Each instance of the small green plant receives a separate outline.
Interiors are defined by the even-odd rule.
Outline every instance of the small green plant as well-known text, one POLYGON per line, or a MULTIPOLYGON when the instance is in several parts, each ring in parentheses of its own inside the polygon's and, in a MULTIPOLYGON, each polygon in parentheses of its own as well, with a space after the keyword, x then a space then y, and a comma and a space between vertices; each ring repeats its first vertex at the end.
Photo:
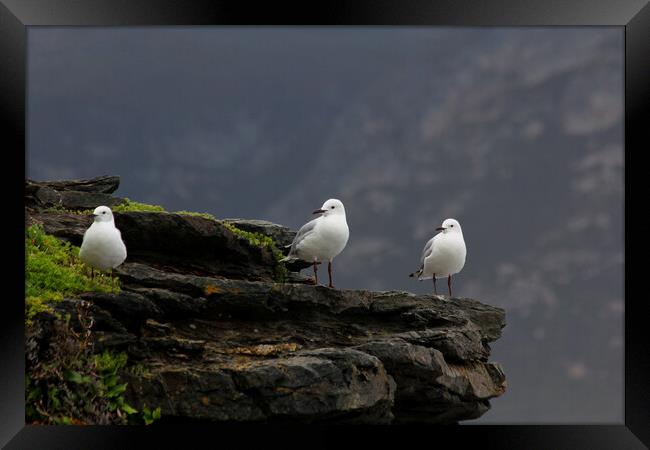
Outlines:
POLYGON ((89 275, 89 270, 79 258, 79 248, 45 233, 44 229, 39 225, 33 225, 25 229, 25 292, 26 318, 29 322, 37 312, 50 310, 48 303, 61 300, 66 296, 89 291, 108 292, 116 293, 120 291, 118 278, 98 273, 91 279, 89 275))
POLYGON ((268 248, 273 254, 276 260, 275 271, 275 280, 280 283, 284 283, 286 279, 288 272, 285 266, 280 261, 284 256, 282 252, 278 249, 274 240, 270 237, 263 234, 245 231, 228 222, 222 221, 221 224, 235 234, 244 238, 253 246, 268 248))
MULTIPOLYGON (((120 411, 128 415, 138 412, 125 402, 123 395, 127 387, 127 383, 120 383, 118 371, 126 365, 127 355, 124 353, 114 354, 107 351, 98 355, 93 355, 95 368, 98 375, 98 395, 108 400, 108 407, 109 411, 120 411)), ((88 382, 92 381, 89 378, 88 382)))
POLYGON ((144 406, 143 409, 142 414, 142 418, 144 422, 145 425, 149 425, 155 421, 161 418, 161 409, 160 407, 154 408, 156 409, 151 410, 146 406, 144 406))
POLYGON ((278 262, 275 267, 275 281, 279 283, 285 283, 287 279, 288 271, 284 264, 278 262))
POLYGON ((126 402, 124 396, 127 386, 120 378, 120 373, 127 370, 127 353, 114 353, 107 351, 94 355, 91 330, 93 322, 89 302, 79 301, 76 306, 80 331, 76 331, 70 324, 70 314, 66 315, 65 319, 53 318, 51 327, 43 328, 41 320, 26 327, 26 422, 33 424, 149 424, 160 418, 160 407, 153 410, 145 408, 140 413, 126 402))

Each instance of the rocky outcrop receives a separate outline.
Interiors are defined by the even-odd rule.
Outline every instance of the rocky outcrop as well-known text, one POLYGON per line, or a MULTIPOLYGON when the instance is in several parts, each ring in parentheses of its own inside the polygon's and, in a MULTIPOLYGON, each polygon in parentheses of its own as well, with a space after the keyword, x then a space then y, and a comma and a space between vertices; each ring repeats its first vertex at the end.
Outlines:
POLYGON ((296 233, 287 227, 263 220, 234 218, 227 218, 222 220, 236 226, 236 227, 245 231, 264 234, 272 238, 277 244, 281 248, 291 245, 296 233))
MULTIPOLYGON (((425 296, 395 291, 338 290, 310 284, 308 277, 292 274, 287 282, 275 281, 277 260, 269 249, 254 246, 216 220, 178 214, 129 212, 115 214, 128 250, 127 262, 113 272, 122 280, 120 294, 88 293, 58 303, 56 307, 74 317, 76 301, 88 300, 94 319, 92 330, 97 351, 108 349, 128 352, 130 362, 140 368, 123 375, 128 378, 128 400, 136 407, 161 405, 163 422, 270 422, 394 423, 413 422, 450 423, 477 418, 490 408, 489 399, 503 394, 507 382, 500 364, 489 362, 489 343, 499 338, 505 323, 504 310, 469 299, 425 296)), ((84 216, 32 210, 27 221, 41 223, 48 232, 78 245, 90 219, 84 216)), ((272 236, 280 247, 294 238, 291 231, 277 224, 229 220, 238 227, 272 236)))
POLYGON ((93 208, 99 205, 114 206, 124 203, 124 199, 110 196, 119 186, 119 176, 102 176, 91 179, 71 180, 44 182, 38 182, 31 180, 26 180, 25 191, 25 203, 27 208, 42 208, 61 207, 71 210, 81 210, 93 208))
MULTIPOLYGON (((156 212, 115 212, 115 220, 127 248, 128 261, 144 263, 173 272, 208 274, 240 279, 273 279, 277 262, 271 250, 265 247, 254 247, 248 244, 247 240, 229 230, 216 221, 196 216, 156 212)), ((43 225, 46 232, 68 241, 77 246, 81 245, 84 232, 92 222, 91 216, 51 212, 42 212, 30 214, 30 221, 43 225)))

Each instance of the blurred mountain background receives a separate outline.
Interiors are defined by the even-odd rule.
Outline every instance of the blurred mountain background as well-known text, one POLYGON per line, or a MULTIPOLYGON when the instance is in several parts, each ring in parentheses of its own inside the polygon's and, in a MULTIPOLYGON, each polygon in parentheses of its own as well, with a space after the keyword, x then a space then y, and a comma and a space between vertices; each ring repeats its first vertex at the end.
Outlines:
POLYGON ((337 27, 256 28, 250 27, 70 28, 29 28, 28 33, 28 123, 27 177, 38 180, 121 175, 120 196, 177 210, 206 211, 218 217, 260 218, 298 229, 327 198, 336 197, 345 203, 351 235, 347 248, 333 263, 336 287, 431 292, 431 282, 417 282, 406 276, 417 267, 422 247, 446 217, 460 220, 468 248, 466 268, 454 278, 454 294, 506 308, 507 325, 502 338, 493 345, 493 360, 504 364, 509 389, 477 423, 621 423, 623 419, 623 30, 619 28, 537 28, 337 27))

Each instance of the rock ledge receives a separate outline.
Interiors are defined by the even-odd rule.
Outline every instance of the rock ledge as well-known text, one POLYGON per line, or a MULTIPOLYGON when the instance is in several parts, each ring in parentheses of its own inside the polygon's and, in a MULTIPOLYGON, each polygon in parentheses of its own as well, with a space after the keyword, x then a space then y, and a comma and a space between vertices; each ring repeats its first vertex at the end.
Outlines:
MULTIPOLYGON (((124 351, 141 370, 125 373, 128 383, 127 400, 136 407, 160 405, 164 422, 202 422, 401 423, 408 422, 450 423, 477 418, 490 408, 489 400, 502 394, 507 386, 501 365, 489 361, 490 343, 498 339, 505 324, 505 311, 470 299, 424 296, 394 291, 338 290, 308 284, 308 278, 293 272, 286 283, 276 283, 274 267, 278 263, 270 250, 252 246, 217 221, 199 217, 167 213, 115 213, 117 227, 121 229, 130 256, 115 272, 123 283, 120 294, 89 293, 58 302, 56 308, 75 317, 75 304, 81 299, 89 301, 95 320, 92 329, 96 350, 124 351)), ((64 192, 83 192, 103 204, 119 186, 118 177, 100 177, 95 179, 26 184, 27 224, 41 223, 47 232, 79 246, 91 217, 45 211, 54 198, 62 207, 78 205, 78 197, 65 197, 64 192)), ((294 231, 265 221, 227 219, 232 225, 271 236, 280 247, 291 241, 294 231)), ((52 320, 45 313, 38 320, 52 320)))

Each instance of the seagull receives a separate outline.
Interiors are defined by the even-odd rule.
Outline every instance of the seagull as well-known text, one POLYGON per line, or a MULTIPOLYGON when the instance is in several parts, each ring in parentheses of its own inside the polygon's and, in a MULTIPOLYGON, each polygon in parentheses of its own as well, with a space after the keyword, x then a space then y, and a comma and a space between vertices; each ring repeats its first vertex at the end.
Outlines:
POLYGON ((84 235, 82 244, 80 248, 79 256, 83 262, 91 266, 91 277, 94 275, 93 268, 103 271, 117 267, 126 259, 127 254, 125 245, 121 237, 121 233, 115 226, 113 214, 110 208, 106 206, 99 206, 93 211, 94 221, 86 231, 84 235))
POLYGON ((427 242, 422 253, 419 269, 408 276, 412 277, 417 276, 419 280, 433 278, 434 294, 437 295, 436 284, 436 278, 443 278, 448 277, 448 282, 449 296, 452 296, 451 281, 452 275, 461 271, 465 263, 466 255, 466 247, 461 227, 458 221, 449 217, 442 223, 441 227, 436 228, 436 231, 442 231, 427 242))
POLYGON ((346 215, 343 203, 337 199, 328 199, 320 209, 315 210, 312 214, 321 214, 316 219, 312 220, 301 227, 293 240, 289 254, 280 261, 288 261, 294 259, 298 259, 309 262, 313 262, 313 267, 315 278, 314 284, 318 285, 317 264, 328 260, 329 287, 333 289, 332 278, 332 261, 346 246, 349 236, 349 230, 346 220, 346 215))

